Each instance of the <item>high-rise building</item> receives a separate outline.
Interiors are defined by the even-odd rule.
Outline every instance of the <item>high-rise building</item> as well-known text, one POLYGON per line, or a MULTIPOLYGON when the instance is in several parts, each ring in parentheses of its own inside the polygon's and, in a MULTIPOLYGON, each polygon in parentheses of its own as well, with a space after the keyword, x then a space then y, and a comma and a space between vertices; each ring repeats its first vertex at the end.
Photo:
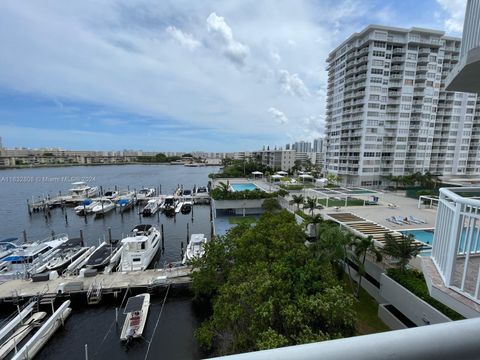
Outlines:
POLYGON ((302 141, 298 141, 293 144, 292 145, 292 149, 297 151, 298 152, 311 152, 312 150, 312 146, 311 142, 302 141))
POLYGON ((323 138, 316 138, 318 139, 314 139, 313 143, 313 147, 312 151, 314 152, 318 152, 319 153, 323 152, 323 138))
POLYGON ((381 26, 369 26, 362 31, 354 34, 329 54, 326 129, 326 172, 340 174, 343 184, 359 186, 376 186, 381 184, 384 175, 396 176, 428 171, 441 175, 456 175, 478 173, 477 154, 472 145, 472 132, 480 122, 480 110, 476 110, 478 97, 474 94, 449 92, 445 91, 445 78, 459 59, 460 39, 448 36, 439 31, 416 28, 405 29, 381 26))

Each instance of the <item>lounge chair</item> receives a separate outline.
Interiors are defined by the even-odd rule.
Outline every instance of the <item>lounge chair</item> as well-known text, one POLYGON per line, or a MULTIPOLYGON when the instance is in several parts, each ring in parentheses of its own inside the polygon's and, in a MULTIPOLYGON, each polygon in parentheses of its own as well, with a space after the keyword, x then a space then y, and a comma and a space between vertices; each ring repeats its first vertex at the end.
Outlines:
POLYGON ((393 216, 393 218, 401 224, 405 224, 409 225, 410 223, 411 222, 404 220, 406 219, 399 216, 393 216))
POLYGON ((426 221, 418 218, 416 218, 412 216, 411 216, 408 218, 412 221, 415 221, 422 224, 426 224, 426 221))

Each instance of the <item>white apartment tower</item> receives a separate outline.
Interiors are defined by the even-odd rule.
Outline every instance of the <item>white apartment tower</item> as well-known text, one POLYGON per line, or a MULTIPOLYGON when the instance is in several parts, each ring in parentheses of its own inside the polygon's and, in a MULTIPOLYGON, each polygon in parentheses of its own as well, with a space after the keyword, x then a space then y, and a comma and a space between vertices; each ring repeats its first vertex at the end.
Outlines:
POLYGON ((477 98, 475 94, 449 92, 445 91, 445 78, 459 58, 460 39, 446 36, 440 31, 417 28, 406 29, 381 26, 369 26, 361 32, 354 34, 328 55, 328 82, 326 128, 326 172, 339 174, 345 184, 357 186, 376 186, 381 184, 383 176, 390 175, 395 176, 427 171, 444 176, 479 173, 479 162, 474 138, 480 137, 480 130, 475 134, 475 125, 480 124, 480 110, 476 110, 477 98))

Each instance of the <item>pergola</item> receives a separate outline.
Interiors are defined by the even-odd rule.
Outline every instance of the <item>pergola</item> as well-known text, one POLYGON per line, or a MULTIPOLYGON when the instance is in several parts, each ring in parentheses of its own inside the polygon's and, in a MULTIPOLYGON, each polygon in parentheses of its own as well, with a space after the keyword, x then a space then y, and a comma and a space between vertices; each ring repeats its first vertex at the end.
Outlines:
POLYGON ((276 173, 277 175, 281 175, 283 178, 283 176, 287 176, 288 174, 288 172, 281 170, 283 171, 277 171, 276 173))
POLYGON ((306 179, 311 180, 315 178, 311 175, 307 174, 302 174, 298 176, 300 177, 298 178, 302 179, 302 182, 306 181, 304 180, 306 179))
POLYGON ((339 187, 334 188, 319 188, 308 190, 315 193, 317 197, 327 200, 325 205, 327 208, 329 204, 329 200, 337 200, 344 201, 344 206, 348 206, 348 200, 352 198, 358 198, 359 200, 363 200, 363 205, 365 206, 367 202, 378 203, 380 197, 382 193, 374 190, 357 187, 349 188, 339 187))
POLYGON ((283 176, 279 174, 275 174, 271 176, 272 181, 280 181, 283 177, 283 176))

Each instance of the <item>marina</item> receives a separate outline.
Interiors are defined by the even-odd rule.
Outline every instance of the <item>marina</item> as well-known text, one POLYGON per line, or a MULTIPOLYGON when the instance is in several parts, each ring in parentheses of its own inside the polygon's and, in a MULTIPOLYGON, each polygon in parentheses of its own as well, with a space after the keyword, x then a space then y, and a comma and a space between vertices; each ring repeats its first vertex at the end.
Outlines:
MULTIPOLYGON (((106 184, 112 184, 114 179, 117 186, 99 186, 99 195, 88 203, 82 203, 86 199, 71 200, 55 207, 55 197, 46 195, 42 199, 50 199, 51 203, 29 213, 20 204, 35 193, 52 194, 59 191, 66 194, 74 181, 63 183, 43 183, 33 186, 9 184, 1 190, 4 201, 10 202, 8 207, 0 206, 0 214, 6 220, 1 237, 17 246, 36 242, 40 244, 49 239, 70 242, 69 246, 48 248, 50 252, 34 265, 41 278, 32 281, 35 274, 25 275, 25 266, 13 273, 13 279, 0 281, 0 296, 5 317, 16 309, 16 304, 35 302, 48 315, 65 301, 71 301, 68 321, 66 312, 63 325, 60 316, 47 333, 63 334, 66 330, 75 333, 75 339, 83 338, 77 343, 62 335, 48 335, 49 340, 38 349, 35 358, 61 359, 60 354, 68 349, 75 349, 73 359, 85 359, 85 344, 91 358, 102 358, 101 354, 115 354, 116 358, 127 358, 125 350, 119 343, 120 333, 109 329, 116 307, 123 311, 124 299, 128 294, 151 293, 150 314, 146 320, 142 338, 147 339, 162 337, 165 331, 172 332, 169 323, 182 324, 175 332, 182 333, 181 342, 187 341, 188 345, 177 346, 160 341, 161 345, 152 344, 152 351, 160 345, 164 354, 184 354, 183 358, 200 358, 199 352, 192 334, 197 322, 189 297, 185 298, 190 280, 191 267, 181 264, 192 232, 205 233, 209 238, 212 227, 209 200, 193 203, 193 196, 188 194, 170 195, 175 206, 183 199, 189 211, 164 212, 163 202, 167 194, 176 194, 180 181, 190 189, 196 189, 196 184, 207 184, 207 175, 213 169, 160 166, 96 167, 91 169, 101 172, 113 173, 111 179, 105 178, 96 181, 106 184), (157 238, 153 255, 143 271, 133 270, 122 272, 120 268, 123 249, 122 239, 132 238, 132 229, 149 224, 157 230, 157 238), (117 206, 100 216, 96 216, 90 211, 78 214, 84 206, 93 204, 92 208, 108 200, 113 203, 126 192, 120 189, 136 188, 141 190, 155 188, 137 184, 139 173, 148 172, 141 177, 157 177, 156 183, 161 182, 164 194, 142 192, 148 196, 141 201, 137 200, 130 208, 123 211, 117 206), (152 324, 159 317, 158 294, 172 287, 164 307, 161 321, 154 333, 152 324), (142 209, 152 200, 156 200, 158 207, 157 211, 144 219, 142 209), (86 324, 93 323, 105 332, 96 337, 89 337, 89 326, 79 326, 79 321, 86 324), (105 309, 98 316, 105 318, 100 325, 92 312, 97 313, 99 309, 105 309), (158 179, 159 170, 164 175, 158 179), (117 169, 122 175, 116 175, 117 169), (174 185, 169 179, 175 179, 174 185), (125 172, 133 175, 124 176, 125 172)), ((139 338, 128 351, 128 358, 145 358, 146 342, 139 338)), ((36 325, 22 341, 14 335, 19 326, 15 326, 7 333, 23 345, 39 331, 36 325)), ((21 172, 52 172, 52 177, 62 169, 26 169, 21 172)), ((4 244, 1 249, 8 255, 15 250, 13 246, 4 244)), ((124 313, 118 313, 119 330, 123 325, 124 313)), ((81 169, 68 168, 72 173, 81 169)), ((6 350, 12 342, 5 342, 6 350)), ((24 317, 24 321, 29 320, 30 315, 24 317)))

